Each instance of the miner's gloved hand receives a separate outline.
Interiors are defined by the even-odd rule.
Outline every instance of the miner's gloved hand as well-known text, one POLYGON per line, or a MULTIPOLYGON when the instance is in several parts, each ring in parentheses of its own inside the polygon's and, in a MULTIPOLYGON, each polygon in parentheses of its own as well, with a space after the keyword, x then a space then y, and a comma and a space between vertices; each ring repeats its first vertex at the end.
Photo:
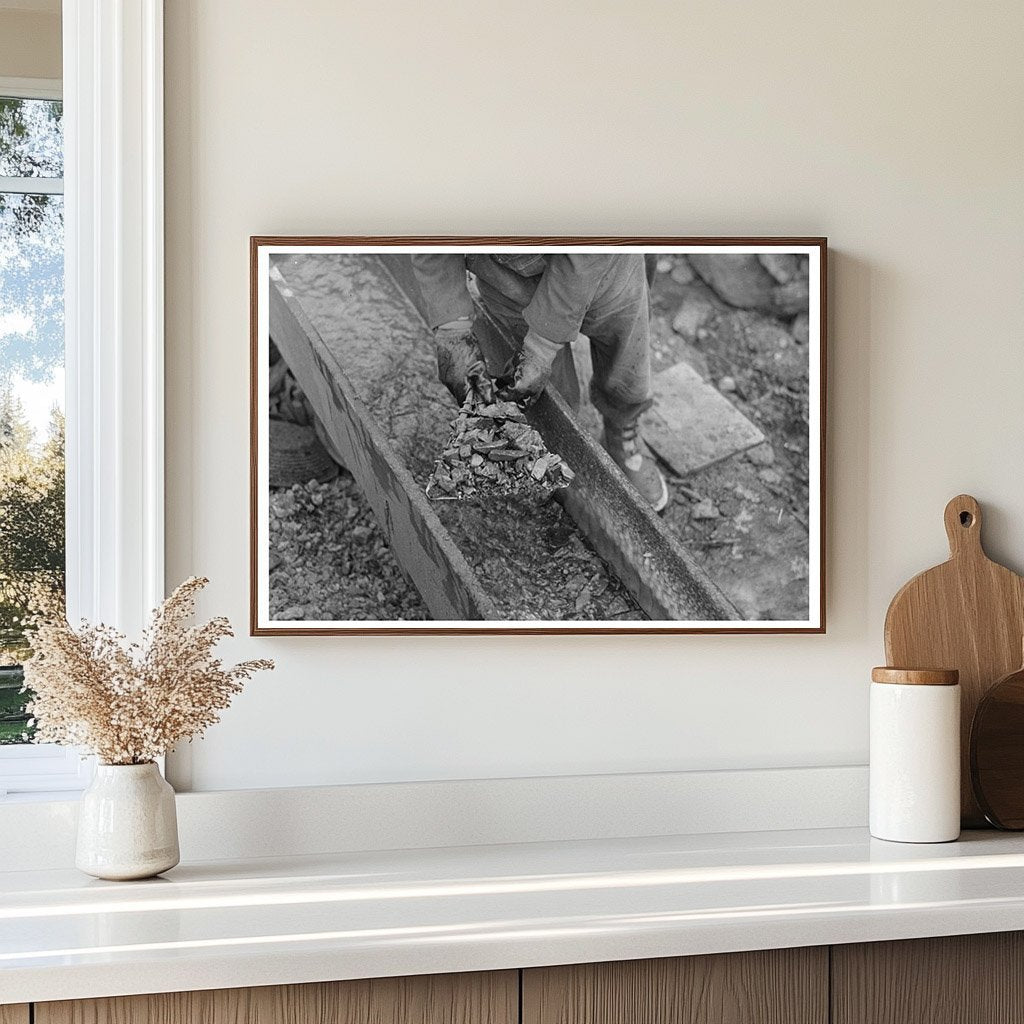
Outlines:
POLYGON ((531 406, 540 396, 551 377, 553 363, 563 346, 545 338, 530 329, 525 337, 522 348, 512 363, 511 371, 501 378, 500 384, 503 397, 515 402, 524 408, 531 406))
POLYGON ((493 385, 473 330, 471 318, 465 317, 438 326, 434 332, 434 336, 439 380, 445 385, 461 406, 471 391, 481 402, 490 403, 493 399, 493 385))

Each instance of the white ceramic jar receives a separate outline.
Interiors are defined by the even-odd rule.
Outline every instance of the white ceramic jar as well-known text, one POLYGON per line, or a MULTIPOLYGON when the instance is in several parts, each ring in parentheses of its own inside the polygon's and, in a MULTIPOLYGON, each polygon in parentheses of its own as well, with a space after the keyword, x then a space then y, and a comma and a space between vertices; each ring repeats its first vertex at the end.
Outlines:
POLYGON ((956 670, 874 668, 872 675, 870 703, 870 832, 874 838, 907 843, 932 843, 956 840, 960 833, 961 770, 960 751, 960 687, 956 670))
POLYGON ((138 765, 97 765, 94 778, 80 800, 76 866, 83 872, 102 879, 125 880, 150 877, 174 867, 180 860, 174 789, 164 780, 155 762, 138 765))

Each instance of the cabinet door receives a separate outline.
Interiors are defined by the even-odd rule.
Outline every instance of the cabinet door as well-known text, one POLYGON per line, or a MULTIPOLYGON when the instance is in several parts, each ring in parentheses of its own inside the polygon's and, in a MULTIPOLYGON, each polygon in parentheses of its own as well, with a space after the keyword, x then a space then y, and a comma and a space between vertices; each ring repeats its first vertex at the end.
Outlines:
POLYGON ((30 1018, 28 1005, 24 1004, 12 1005, 0 1006, 0 1024, 29 1024, 30 1018))
POLYGON ((523 972, 523 1024, 826 1024, 828 1017, 828 956, 826 948, 763 951, 534 969, 523 972))
POLYGON ((961 936, 836 946, 832 947, 832 995, 834 1024, 970 1024, 1013 1024, 1024 1021, 1024 933, 995 933, 982 935, 961 936))
POLYGON ((518 972, 500 972, 446 975, 136 996, 35 1004, 35 1024, 518 1024, 518 972))

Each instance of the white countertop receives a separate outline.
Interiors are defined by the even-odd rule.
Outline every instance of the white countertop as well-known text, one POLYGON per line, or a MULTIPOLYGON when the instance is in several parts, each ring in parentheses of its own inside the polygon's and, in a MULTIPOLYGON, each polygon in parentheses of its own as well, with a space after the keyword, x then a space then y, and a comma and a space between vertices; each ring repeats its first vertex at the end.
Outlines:
POLYGON ((957 844, 910 846, 877 842, 860 829, 839 829, 537 843, 182 864, 159 880, 107 884, 67 870, 0 872, 0 1003, 543 965, 1024 929, 1024 836, 992 832, 966 833, 957 844))

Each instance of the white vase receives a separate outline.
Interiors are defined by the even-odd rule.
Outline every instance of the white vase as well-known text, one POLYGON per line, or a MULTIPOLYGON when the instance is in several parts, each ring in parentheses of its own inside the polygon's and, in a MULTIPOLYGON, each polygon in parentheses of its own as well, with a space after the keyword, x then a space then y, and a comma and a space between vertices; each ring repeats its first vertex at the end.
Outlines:
POLYGON ((76 866, 82 871, 98 878, 113 880, 126 880, 152 877, 175 866, 180 860, 174 791, 161 775, 156 763, 137 765, 97 765, 93 781, 81 797, 76 858, 76 866))

